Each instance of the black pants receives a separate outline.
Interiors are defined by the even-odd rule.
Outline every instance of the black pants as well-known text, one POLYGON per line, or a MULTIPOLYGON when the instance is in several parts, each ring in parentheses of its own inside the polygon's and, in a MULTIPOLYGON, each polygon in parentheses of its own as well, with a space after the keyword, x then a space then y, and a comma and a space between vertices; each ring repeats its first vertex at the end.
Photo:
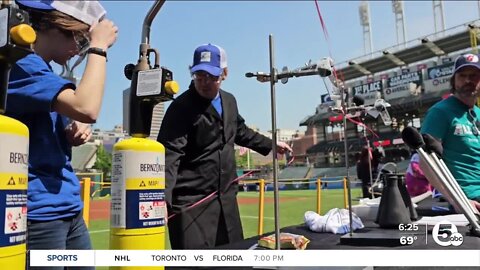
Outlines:
POLYGON ((207 249, 230 243, 231 240, 235 241, 238 239, 229 239, 229 236, 222 209, 220 204, 216 199, 203 206, 198 206, 198 208, 193 208, 172 218, 168 223, 169 236, 172 249, 207 249))
POLYGON ((365 183, 362 183, 362 194, 363 198, 369 198, 371 197, 371 193, 369 191, 369 186, 370 188, 369 184, 365 183))

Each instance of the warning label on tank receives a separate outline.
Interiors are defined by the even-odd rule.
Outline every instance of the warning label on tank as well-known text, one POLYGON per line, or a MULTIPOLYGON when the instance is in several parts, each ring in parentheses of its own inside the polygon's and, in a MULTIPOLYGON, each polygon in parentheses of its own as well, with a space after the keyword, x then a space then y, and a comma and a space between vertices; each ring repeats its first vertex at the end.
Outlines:
POLYGON ((139 205, 139 219, 142 220, 158 219, 163 218, 165 214, 164 210, 165 206, 165 202, 163 201, 153 201, 149 202, 140 202, 139 205))
POLYGON ((26 205, 27 201, 27 196, 25 191, 8 191, 2 190, 0 193, 0 224, 2 232, 0 235, 0 246, 7 246, 25 243, 26 236, 27 216, 27 209, 26 205))
POLYGON ((28 147, 29 141, 28 137, 4 133, 0 133, 0 149, 2 153, 0 156, 0 246, 10 246, 24 244, 26 240, 27 210, 27 203, 28 165, 28 147))
POLYGON ((127 204, 126 206, 129 210, 126 215, 126 229, 156 227, 165 225, 166 208, 164 190, 151 191, 127 190, 127 204))
POLYGON ((125 158, 123 152, 117 152, 113 154, 112 163, 111 193, 111 226, 115 228, 125 228, 125 185, 124 168, 125 158))
POLYGON ((25 207, 8 207, 6 208, 5 221, 5 231, 4 229, 5 234, 9 234, 21 232, 25 232, 26 230, 26 220, 25 216, 27 208, 25 207))
POLYGON ((141 228, 156 227, 165 225, 165 220, 166 210, 164 188, 165 188, 164 153, 152 152, 128 151, 118 151, 113 153, 112 168, 111 209, 111 227, 116 228, 134 229, 141 228))

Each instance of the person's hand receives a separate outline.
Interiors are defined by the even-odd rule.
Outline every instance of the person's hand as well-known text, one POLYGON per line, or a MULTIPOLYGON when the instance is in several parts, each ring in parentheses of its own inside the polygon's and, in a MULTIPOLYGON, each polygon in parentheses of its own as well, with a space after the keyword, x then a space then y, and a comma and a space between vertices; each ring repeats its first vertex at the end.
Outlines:
POLYGON ((65 129, 67 141, 73 146, 78 146, 83 144, 87 142, 91 139, 92 135, 92 133, 91 128, 89 124, 82 123, 77 121, 74 121, 65 129))
POLYGON ((105 19, 91 27, 90 36, 91 39, 90 43, 90 47, 96 47, 101 48, 105 50, 112 46, 115 42, 117 38, 118 32, 118 28, 111 20, 105 19))
POLYGON ((480 212, 480 203, 474 200, 470 200, 470 204, 478 211, 480 212))
POLYGON ((277 142, 277 153, 281 155, 285 154, 287 152, 293 152, 292 148, 286 143, 284 142, 277 142))

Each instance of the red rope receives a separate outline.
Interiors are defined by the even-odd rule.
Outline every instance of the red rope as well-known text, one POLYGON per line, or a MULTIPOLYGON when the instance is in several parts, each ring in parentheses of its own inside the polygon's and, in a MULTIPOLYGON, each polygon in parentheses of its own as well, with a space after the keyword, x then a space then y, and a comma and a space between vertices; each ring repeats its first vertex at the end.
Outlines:
MULTIPOLYGON (((315 0, 315 3, 317 14, 318 15, 324 37, 326 41, 329 53, 330 58, 332 58, 333 60, 331 49, 331 45, 329 36, 325 21, 323 18, 318 2, 318 0, 315 0)), ((333 74, 336 80, 338 81, 338 75, 335 66, 333 66, 333 74)))
MULTIPOLYGON (((329 53, 329 57, 333 59, 331 51, 331 44, 328 32, 325 21, 323 18, 319 5, 318 0, 315 0, 315 3, 316 9, 319 19, 321 26, 327 45, 329 53)), ((375 132, 362 122, 358 121, 355 120, 350 117, 346 116, 346 112, 341 111, 343 115, 345 115, 346 119, 353 123, 357 125, 362 126, 368 130, 372 135, 378 139, 379 137, 375 132)), ((333 65, 333 74, 337 82, 342 82, 344 81, 344 77, 342 72, 337 72, 337 71, 333 65), (339 81, 339 76, 341 77, 339 81)))
POLYGON ((378 134, 375 133, 375 132, 362 122, 358 121, 355 120, 350 117, 347 117, 347 121, 348 120, 353 123, 359 126, 361 126, 367 129, 372 135, 378 139, 379 138, 378 134))
POLYGON ((325 38, 328 42, 329 39, 329 36, 328 31, 326 27, 326 25, 323 19, 318 2, 318 0, 315 0, 315 2, 317 13, 318 14, 321 25, 325 38))
MULTIPOLYGON (((181 212, 185 212, 207 201, 211 198, 215 196, 219 191, 217 190, 208 195, 204 198, 190 205, 186 208, 181 211, 181 212)), ((230 182, 228 184, 226 190, 233 184, 240 181, 240 180, 253 173, 253 170, 240 176, 234 179, 230 182)), ((168 216, 167 221, 177 215, 177 213, 175 213, 168 216)), ((292 155, 292 159, 288 162, 286 166, 288 166, 294 161, 294 157, 292 155)))

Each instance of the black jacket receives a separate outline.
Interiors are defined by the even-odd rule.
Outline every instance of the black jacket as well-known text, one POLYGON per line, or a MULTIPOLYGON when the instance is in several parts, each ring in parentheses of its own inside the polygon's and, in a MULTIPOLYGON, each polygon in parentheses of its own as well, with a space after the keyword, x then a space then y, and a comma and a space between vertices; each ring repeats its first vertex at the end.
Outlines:
MULTIPOLYGON (((237 104, 233 95, 220 89, 223 112, 223 119, 217 112, 210 101, 200 96, 195 89, 192 82, 189 89, 174 100, 167 110, 157 140, 164 145, 166 149, 165 167, 166 187, 166 197, 169 215, 176 212, 176 216, 169 220, 169 230, 172 222, 184 229, 196 222, 200 222, 197 216, 209 217, 210 223, 206 229, 215 235, 216 230, 215 225, 220 217, 224 217, 230 241, 237 241, 243 237, 236 196, 239 186, 231 181, 237 178, 235 159, 234 144, 250 148, 264 155, 268 154, 271 150, 271 140, 247 127, 243 119, 238 112, 237 104), (199 206, 186 211, 186 207, 206 197, 217 190, 217 197, 199 206)), ((201 227, 207 224, 196 224, 201 227)))

